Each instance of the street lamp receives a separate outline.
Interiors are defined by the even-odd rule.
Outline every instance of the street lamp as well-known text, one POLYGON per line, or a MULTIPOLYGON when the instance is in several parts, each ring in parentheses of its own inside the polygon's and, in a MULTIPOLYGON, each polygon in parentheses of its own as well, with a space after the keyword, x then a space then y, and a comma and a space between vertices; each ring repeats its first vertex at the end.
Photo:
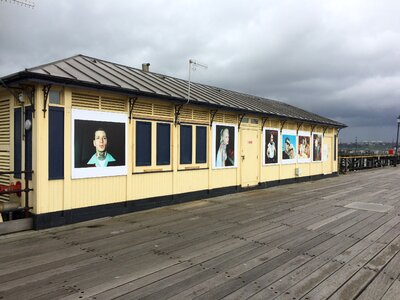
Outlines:
POLYGON ((397 166, 398 154, 398 145, 399 135, 400 119, 400 114, 397 119, 397 134, 396 143, 395 158, 395 166, 397 166))

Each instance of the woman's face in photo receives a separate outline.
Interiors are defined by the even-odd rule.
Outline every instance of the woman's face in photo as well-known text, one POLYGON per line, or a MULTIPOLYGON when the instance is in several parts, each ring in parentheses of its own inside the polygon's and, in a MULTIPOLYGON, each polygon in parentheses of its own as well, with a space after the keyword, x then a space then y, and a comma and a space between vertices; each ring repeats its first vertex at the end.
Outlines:
POLYGON ((222 143, 226 145, 230 144, 229 143, 229 131, 227 128, 223 130, 222 139, 222 143))
POLYGON ((270 142, 272 143, 274 140, 274 138, 272 134, 270 136, 270 142))

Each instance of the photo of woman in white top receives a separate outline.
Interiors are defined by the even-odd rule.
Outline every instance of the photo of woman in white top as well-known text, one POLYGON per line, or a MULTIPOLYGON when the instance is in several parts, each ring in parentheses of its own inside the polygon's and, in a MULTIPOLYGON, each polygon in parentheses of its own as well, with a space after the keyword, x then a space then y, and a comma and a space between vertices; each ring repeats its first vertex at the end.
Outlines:
POLYGON ((234 166, 235 162, 234 161, 234 127, 228 126, 216 125, 216 150, 215 167, 221 167, 234 166))

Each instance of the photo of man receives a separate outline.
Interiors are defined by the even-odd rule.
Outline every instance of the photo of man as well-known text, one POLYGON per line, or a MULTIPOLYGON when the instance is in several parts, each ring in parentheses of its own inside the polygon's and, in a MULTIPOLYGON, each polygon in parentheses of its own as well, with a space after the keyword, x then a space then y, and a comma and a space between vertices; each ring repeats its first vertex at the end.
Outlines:
POLYGON ((72 174, 73 178, 82 178, 107 176, 126 175, 127 171, 126 157, 127 133, 127 118, 126 114, 83 110, 74 109, 72 116, 72 127, 73 131, 72 150, 73 155, 72 168, 72 174))
POLYGON ((265 151, 264 164, 273 164, 278 162, 278 132, 277 130, 265 129, 264 135, 265 137, 265 151))
POLYGON ((113 165, 116 161, 116 160, 111 154, 107 152, 107 146, 108 142, 107 138, 107 134, 105 130, 101 128, 100 128, 96 130, 94 134, 93 145, 95 147, 96 151, 87 163, 87 165, 89 165, 97 167, 105 167, 113 165))

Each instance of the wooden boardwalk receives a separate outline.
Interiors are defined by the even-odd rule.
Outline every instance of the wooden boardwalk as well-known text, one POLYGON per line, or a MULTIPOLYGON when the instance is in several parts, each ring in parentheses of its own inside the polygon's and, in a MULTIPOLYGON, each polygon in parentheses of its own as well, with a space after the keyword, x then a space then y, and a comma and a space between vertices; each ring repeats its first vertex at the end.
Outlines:
POLYGON ((137 213, 36 232, 30 231, 0 237, 0 299, 234 299, 386 299, 400 299, 400 168, 386 168, 376 170, 357 172, 348 175, 306 183, 295 184, 235 194, 137 213), (388 208, 387 212, 343 207, 354 202, 381 204, 377 208, 388 208))

